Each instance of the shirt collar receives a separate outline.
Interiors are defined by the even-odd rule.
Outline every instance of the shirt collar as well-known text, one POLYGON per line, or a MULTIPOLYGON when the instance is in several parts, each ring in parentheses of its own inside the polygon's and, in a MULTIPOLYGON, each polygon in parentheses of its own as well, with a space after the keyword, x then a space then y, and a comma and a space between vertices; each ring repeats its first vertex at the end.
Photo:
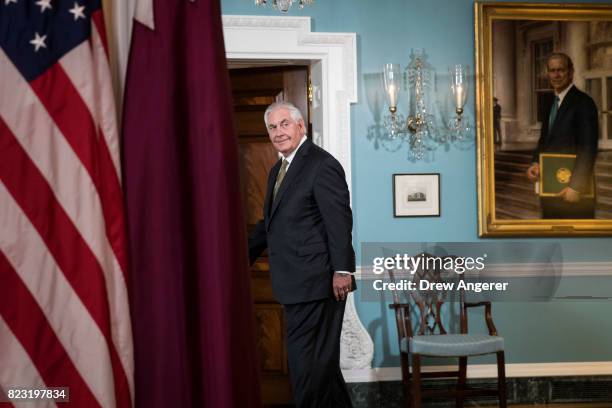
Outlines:
POLYGON ((559 99, 559 106, 561 105, 565 97, 569 91, 574 85, 572 82, 568 87, 563 90, 563 91, 556 95, 559 99))
POLYGON ((284 158, 288 163, 288 165, 290 165, 297 152, 302 145, 307 139, 307 137, 308 136, 304 135, 301 140, 300 143, 296 149, 288 156, 284 158))

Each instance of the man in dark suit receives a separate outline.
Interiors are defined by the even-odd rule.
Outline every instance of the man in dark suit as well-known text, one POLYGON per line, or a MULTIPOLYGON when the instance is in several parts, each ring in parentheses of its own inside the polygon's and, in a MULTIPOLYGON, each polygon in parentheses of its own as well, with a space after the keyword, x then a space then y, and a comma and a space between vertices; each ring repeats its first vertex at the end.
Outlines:
POLYGON ((538 162, 540 153, 560 153, 573 154, 577 156, 569 183, 556 197, 541 197, 542 218, 573 219, 594 218, 595 206, 595 200, 591 197, 584 197, 580 194, 589 191, 589 185, 592 181, 594 165, 598 147, 598 117, 597 108, 591 97, 576 88, 573 84, 573 78, 574 70, 572 60, 564 53, 554 53, 549 56, 547 63, 547 75, 555 96, 552 103, 547 121, 543 121, 539 142, 533 155, 532 164, 527 171, 528 178, 532 181, 538 180, 540 170, 538 162))
POLYGON ((346 297, 354 287, 355 256, 352 245, 352 214, 349 204, 349 194, 343 169, 335 158, 306 138, 305 125, 300 112, 294 105, 280 101, 269 106, 264 115, 270 139, 275 149, 283 156, 270 171, 263 211, 264 219, 258 222, 249 239, 249 254, 251 264, 268 247, 272 287, 275 298, 283 305, 287 326, 287 337, 289 368, 296 407, 352 407, 339 365, 340 339, 346 297))

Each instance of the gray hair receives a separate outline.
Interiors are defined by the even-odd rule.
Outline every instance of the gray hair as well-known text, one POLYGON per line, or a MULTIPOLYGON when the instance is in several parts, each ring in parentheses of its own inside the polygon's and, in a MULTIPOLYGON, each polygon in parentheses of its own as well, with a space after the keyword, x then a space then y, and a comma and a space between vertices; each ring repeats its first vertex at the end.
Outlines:
POLYGON ((275 102, 268 106, 264 114, 264 121, 267 129, 268 125, 268 117, 271 112, 277 109, 283 108, 288 110, 293 120, 297 121, 301 119, 303 121, 303 117, 300 111, 296 106, 289 102, 285 101, 281 101, 279 102, 275 102))
POLYGON ((573 62, 570 57, 566 54, 561 52, 555 52, 550 54, 549 54, 547 58, 547 64, 548 66, 548 62, 552 59, 561 59, 565 61, 566 67, 569 71, 574 71, 574 67, 573 62))

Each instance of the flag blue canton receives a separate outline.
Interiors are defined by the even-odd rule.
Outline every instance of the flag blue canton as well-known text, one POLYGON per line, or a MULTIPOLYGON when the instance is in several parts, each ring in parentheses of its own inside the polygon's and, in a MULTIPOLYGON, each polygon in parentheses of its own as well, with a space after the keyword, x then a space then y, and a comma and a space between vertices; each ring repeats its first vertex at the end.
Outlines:
POLYGON ((55 63, 64 55, 90 37, 91 31, 91 16, 93 12, 101 9, 101 0, 0 0, 0 46, 24 77, 29 81, 34 80, 55 63))

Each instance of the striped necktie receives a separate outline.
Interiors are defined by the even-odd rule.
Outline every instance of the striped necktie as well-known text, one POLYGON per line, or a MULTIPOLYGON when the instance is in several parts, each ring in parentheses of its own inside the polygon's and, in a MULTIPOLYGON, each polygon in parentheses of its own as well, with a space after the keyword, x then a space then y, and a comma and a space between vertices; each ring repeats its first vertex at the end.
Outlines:
POLYGON ((548 132, 550 133, 552 129, 554 123, 558 112, 560 100, 558 96, 555 96, 555 99, 552 105, 549 117, 548 132))
POLYGON ((283 159, 281 167, 277 176, 273 191, 273 202, 275 198, 278 190, 285 176, 287 168, 289 163, 287 160, 283 159))

